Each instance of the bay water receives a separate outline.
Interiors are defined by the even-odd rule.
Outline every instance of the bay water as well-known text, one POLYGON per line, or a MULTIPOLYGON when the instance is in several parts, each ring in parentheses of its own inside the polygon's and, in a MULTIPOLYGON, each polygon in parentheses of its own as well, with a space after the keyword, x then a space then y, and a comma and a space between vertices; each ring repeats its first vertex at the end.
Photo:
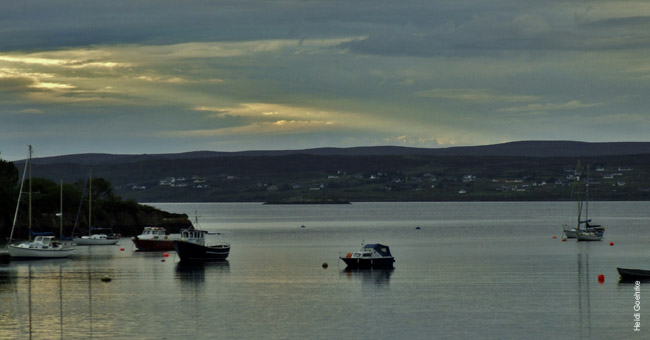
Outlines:
POLYGON ((640 282, 640 304, 635 301, 635 282, 619 282, 616 267, 650 269, 650 202, 590 202, 590 218, 606 227, 605 239, 600 242, 562 241, 562 224, 575 225, 576 203, 566 202, 414 202, 410 203, 355 203, 348 205, 264 205, 260 203, 161 203, 149 204, 167 211, 197 216, 201 228, 222 233, 233 247, 227 262, 192 265, 181 263, 174 252, 136 252, 130 238, 124 238, 115 246, 77 246, 73 258, 58 260, 16 261, 0 265, 0 339, 341 339, 364 338, 403 339, 583 339, 648 338, 650 323, 650 304, 644 304, 650 283, 640 282), (347 270, 338 257, 360 248, 363 242, 388 244, 397 261, 393 270, 347 270), (635 317, 641 322, 635 331, 635 317), (597 281, 602 273, 605 282, 597 281))

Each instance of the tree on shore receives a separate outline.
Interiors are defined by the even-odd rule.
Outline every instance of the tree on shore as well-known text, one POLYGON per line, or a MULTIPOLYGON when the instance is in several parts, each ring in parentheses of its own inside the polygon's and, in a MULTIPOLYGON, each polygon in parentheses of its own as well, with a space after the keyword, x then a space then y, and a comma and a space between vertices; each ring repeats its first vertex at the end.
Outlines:
POLYGON ((19 172, 13 163, 0 159, 0 232, 1 238, 9 234, 13 218, 13 212, 15 209, 15 205, 18 193, 19 172))
MULTIPOLYGON (((170 231, 176 232, 182 228, 191 227, 191 223, 185 214, 176 214, 168 213, 152 207, 139 204, 132 200, 123 201, 120 197, 114 194, 112 184, 104 178, 92 178, 92 221, 93 227, 103 227, 112 228, 114 232, 127 236, 137 235, 147 225, 163 225, 170 231)), ((63 236, 69 236, 73 233, 82 234, 88 233, 88 180, 80 180, 73 184, 64 183, 61 189, 61 183, 43 178, 32 178, 32 227, 34 231, 42 232, 46 231, 59 232, 60 221, 57 215, 61 209, 61 196, 63 196, 63 236), (77 229, 73 230, 76 223, 77 229)), ((0 240, 6 240, 10 235, 19 192, 20 179, 20 172, 13 163, 0 159, 0 240)), ((27 237, 28 203, 27 196, 23 195, 20 203, 16 229, 14 233, 14 239, 27 237)))

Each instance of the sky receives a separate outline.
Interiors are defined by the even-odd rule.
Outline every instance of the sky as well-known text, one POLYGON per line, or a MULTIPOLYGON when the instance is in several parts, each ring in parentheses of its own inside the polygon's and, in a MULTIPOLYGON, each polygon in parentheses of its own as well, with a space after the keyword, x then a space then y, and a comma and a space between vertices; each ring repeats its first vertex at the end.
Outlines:
POLYGON ((391 145, 432 148, 492 144, 521 140, 650 141, 650 1, 463 0, 447 1, 286 0, 178 1, 13 0, 0 2, 0 159, 15 160, 27 158, 27 145, 34 145, 34 157, 82 153, 147 154, 205 150, 222 151, 265 150, 391 145))

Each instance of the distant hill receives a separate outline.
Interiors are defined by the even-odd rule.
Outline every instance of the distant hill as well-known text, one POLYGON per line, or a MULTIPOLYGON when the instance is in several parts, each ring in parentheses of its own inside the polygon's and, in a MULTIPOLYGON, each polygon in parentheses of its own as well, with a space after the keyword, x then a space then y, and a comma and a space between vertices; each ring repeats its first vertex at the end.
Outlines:
MULTIPOLYGON (((545 200, 566 199, 570 196, 568 176, 573 174, 579 160, 586 166, 591 165, 600 186, 594 183, 590 187, 595 198, 616 200, 650 200, 650 142, 593 143, 566 141, 523 141, 483 146, 438 148, 433 149, 390 146, 268 151, 221 152, 202 151, 172 154, 117 155, 109 154, 81 154, 33 159, 33 176, 70 183, 86 180, 91 166, 94 178, 101 177, 112 183, 118 195, 142 202, 171 201, 321 201, 493 200, 545 200)), ((24 160, 15 162, 20 170, 24 164, 24 160)))
MULTIPOLYGON (((572 141, 519 141, 492 145, 437 148, 422 148, 391 146, 380 146, 337 148, 319 148, 296 150, 268 150, 229 152, 202 151, 168 154, 139 154, 129 155, 93 153, 87 154, 76 154, 38 158, 33 159, 33 164, 44 165, 58 163, 74 163, 82 165, 97 165, 135 163, 144 161, 165 160, 204 159, 218 157, 242 157, 281 156, 301 154, 323 156, 407 156, 411 155, 434 156, 499 156, 522 157, 577 157, 616 156, 646 154, 650 154, 650 142, 603 142, 595 143, 572 141)), ((16 166, 22 165, 24 161, 16 161, 16 166)))

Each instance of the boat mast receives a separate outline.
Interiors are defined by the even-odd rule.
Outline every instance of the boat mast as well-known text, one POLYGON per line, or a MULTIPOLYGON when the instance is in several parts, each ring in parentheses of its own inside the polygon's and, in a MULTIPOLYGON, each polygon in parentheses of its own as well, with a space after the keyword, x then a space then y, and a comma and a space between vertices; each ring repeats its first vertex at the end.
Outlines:
POLYGON ((28 240, 31 241, 31 237, 32 231, 31 232, 32 218, 32 160, 32 147, 33 146, 29 145, 29 175, 28 196, 28 227, 29 231, 28 240))
POLYGON ((587 180, 585 186, 585 211, 585 223, 589 222, 588 214, 589 200, 589 181, 590 177, 589 176, 590 174, 589 169, 589 165, 587 165, 587 180))
POLYGON ((10 232, 9 245, 13 239, 13 235, 17 220, 18 213, 22 195, 23 191, 23 187, 25 179, 26 173, 27 173, 28 161, 26 160, 23 172, 23 174, 20 186, 18 199, 17 201, 15 213, 13 221, 11 233, 10 232))
POLYGON ((581 177, 580 168, 580 163, 578 160, 578 167, 577 167, 575 176, 576 176, 577 197, 578 207, 578 213, 577 215, 578 219, 577 223, 578 221, 577 229, 580 229, 581 220, 582 204, 581 192, 580 175, 581 177))
POLYGON ((60 234, 59 239, 62 240, 63 238, 62 234, 63 222, 63 182, 61 178, 60 185, 60 215, 59 213, 60 221, 60 234))
POLYGON ((88 227, 89 229, 88 234, 90 237, 91 233, 92 223, 91 224, 92 216, 92 168, 90 168, 89 175, 89 211, 88 227))

